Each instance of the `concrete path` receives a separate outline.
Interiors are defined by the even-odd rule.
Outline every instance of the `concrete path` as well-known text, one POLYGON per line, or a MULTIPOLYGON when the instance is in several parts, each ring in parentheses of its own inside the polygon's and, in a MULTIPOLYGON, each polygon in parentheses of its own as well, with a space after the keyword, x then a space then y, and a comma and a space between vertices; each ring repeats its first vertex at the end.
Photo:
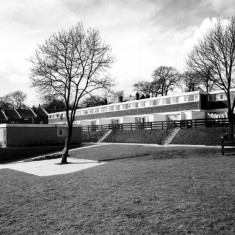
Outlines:
POLYGON ((61 165, 60 163, 61 159, 59 158, 57 159, 44 160, 32 161, 23 161, 6 164, 0 165, 0 170, 3 169, 10 169, 20 171, 31 174, 39 176, 48 176, 55 175, 66 174, 86 169, 93 167, 98 166, 105 164, 105 163, 89 160, 82 159, 68 158, 68 160, 69 164, 65 164, 61 165))

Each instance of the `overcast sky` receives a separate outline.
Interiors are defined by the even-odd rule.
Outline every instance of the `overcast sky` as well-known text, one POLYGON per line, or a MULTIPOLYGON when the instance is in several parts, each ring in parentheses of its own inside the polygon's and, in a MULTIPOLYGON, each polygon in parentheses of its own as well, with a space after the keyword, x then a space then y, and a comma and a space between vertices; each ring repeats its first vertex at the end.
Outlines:
POLYGON ((85 28, 93 27, 99 30, 102 38, 105 42, 111 45, 113 54, 117 58, 110 72, 118 84, 115 90, 122 90, 131 91, 134 83, 141 80, 151 80, 151 75, 154 69, 161 65, 174 66, 180 71, 184 71, 185 60, 187 53, 197 41, 200 36, 215 22, 216 18, 226 19, 234 14, 235 4, 235 0, 8 0, 6 1, 1 1, 0 12, 0 29, 1 33, 0 40, 0 96, 16 90, 22 90, 28 94, 27 104, 32 105, 36 105, 40 102, 36 93, 30 86, 29 76, 30 64, 29 59, 33 54, 36 46, 41 44, 52 34, 62 29, 66 29, 82 21, 85 28))

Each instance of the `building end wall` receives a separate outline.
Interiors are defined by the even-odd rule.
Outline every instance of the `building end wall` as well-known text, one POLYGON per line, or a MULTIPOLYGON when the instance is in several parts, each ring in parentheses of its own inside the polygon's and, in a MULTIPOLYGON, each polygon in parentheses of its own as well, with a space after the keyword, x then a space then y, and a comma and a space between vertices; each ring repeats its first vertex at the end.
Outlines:
MULTIPOLYGON (((65 141, 67 129, 67 125, 7 125, 6 128, 7 137, 6 144, 7 147, 33 146, 40 146, 59 145, 63 145, 65 141)), ((81 142, 81 127, 77 126, 73 126, 73 132, 71 140, 71 144, 80 144, 81 142)), ((0 126, 0 130, 3 129, 0 126)))

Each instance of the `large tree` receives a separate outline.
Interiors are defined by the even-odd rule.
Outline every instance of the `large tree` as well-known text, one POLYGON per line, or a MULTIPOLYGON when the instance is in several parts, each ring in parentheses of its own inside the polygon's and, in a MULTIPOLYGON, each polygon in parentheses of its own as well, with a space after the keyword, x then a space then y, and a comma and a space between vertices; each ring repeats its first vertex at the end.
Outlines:
POLYGON ((19 90, 14 92, 9 93, 6 95, 2 97, 0 97, 0 106, 3 108, 11 109, 12 108, 23 108, 27 106, 24 103, 26 99, 27 95, 22 91, 19 90))
POLYGON ((138 82, 134 84, 134 88, 137 92, 142 93, 146 95, 149 95, 151 97, 156 97, 158 96, 160 87, 158 83, 154 81, 151 82, 147 81, 142 81, 138 82))
POLYGON ((43 108, 49 113, 65 111, 66 110, 66 106, 64 100, 61 98, 55 97, 54 95, 50 94, 46 94, 41 97, 42 103, 43 108))
POLYGON ((107 104, 107 99, 103 97, 97 95, 93 95, 89 97, 86 97, 81 103, 81 107, 92 107, 96 106, 103 105, 107 104))
POLYGON ((163 96, 168 94, 168 92, 173 90, 175 87, 179 85, 180 78, 180 74, 179 73, 174 67, 165 66, 161 66, 154 70, 152 77, 153 75, 153 80, 157 85, 158 83, 159 90, 159 94, 163 96))
POLYGON ((181 79, 185 88, 184 90, 187 92, 195 91, 200 90, 209 92, 210 91, 214 90, 215 85, 210 79, 210 71, 209 71, 205 74, 200 74, 189 70, 181 74, 181 79))
POLYGON ((211 75, 207 78, 212 82, 218 87, 224 91, 227 97, 228 112, 229 126, 229 131, 230 137, 233 137, 233 114, 235 102, 232 94, 231 93, 231 88, 234 88, 235 53, 235 15, 228 20, 228 22, 226 25, 220 20, 210 29, 206 32, 204 36, 192 50, 188 55, 187 64, 191 71, 200 74, 204 74, 209 71, 211 75))
POLYGON ((66 106, 67 130, 67 136, 65 140, 65 145, 62 154, 61 164, 67 163, 68 154, 72 133, 73 125, 77 108, 81 98, 97 89, 106 88, 111 85, 112 81, 108 75, 107 70, 111 65, 115 59, 111 56, 111 48, 103 42, 98 31, 94 29, 85 30, 82 24, 80 23, 66 31, 63 30, 53 35, 41 45, 37 48, 34 55, 31 59, 32 66, 31 71, 31 76, 32 86, 37 88, 45 94, 52 94, 63 99, 66 106))

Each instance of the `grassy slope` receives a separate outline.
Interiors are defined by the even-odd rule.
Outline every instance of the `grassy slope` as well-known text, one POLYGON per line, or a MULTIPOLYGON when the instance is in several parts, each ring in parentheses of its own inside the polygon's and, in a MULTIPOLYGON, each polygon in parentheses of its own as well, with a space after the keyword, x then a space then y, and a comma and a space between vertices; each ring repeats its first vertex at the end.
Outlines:
POLYGON ((91 132, 83 132, 81 133, 82 141, 83 142, 96 142, 100 139, 99 138, 103 136, 104 132, 98 131, 93 131, 91 132))
POLYGON ((209 128, 195 128, 185 129, 181 129, 174 139, 172 140, 171 144, 178 144, 207 145, 220 145, 220 139, 221 135, 227 132, 227 128, 223 127, 211 127, 209 128))
POLYGON ((164 139, 167 135, 167 132, 168 131, 159 129, 160 130, 145 130, 125 131, 120 131, 116 130, 111 133, 107 138, 105 138, 104 142, 108 142, 127 143, 152 143, 161 144, 164 139))
POLYGON ((0 234, 106 234, 187 234, 191 233, 198 234, 234 234, 235 226, 235 206, 234 202, 235 194, 235 161, 233 157, 221 157, 219 149, 156 148, 152 147, 108 145, 75 151, 70 154, 75 157, 102 160, 113 160, 104 165, 86 170, 65 175, 46 177, 38 177, 11 170, 1 170, 0 178, 1 186, 0 209, 0 234))

